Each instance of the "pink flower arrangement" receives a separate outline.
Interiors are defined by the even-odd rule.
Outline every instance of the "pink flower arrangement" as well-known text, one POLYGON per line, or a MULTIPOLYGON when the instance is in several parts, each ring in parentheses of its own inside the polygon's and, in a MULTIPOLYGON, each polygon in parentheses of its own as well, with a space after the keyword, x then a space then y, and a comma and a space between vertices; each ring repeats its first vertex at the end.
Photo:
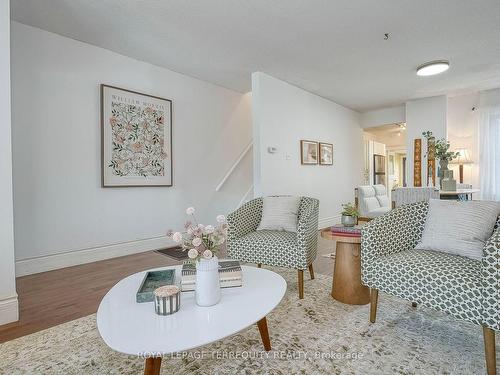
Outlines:
POLYGON ((225 215, 218 215, 216 219, 217 223, 217 226, 199 224, 196 219, 194 206, 186 209, 186 213, 190 218, 184 225, 185 233, 175 232, 171 230, 167 231, 167 236, 173 239, 173 240, 181 245, 184 251, 188 250, 188 257, 193 260, 210 259, 219 251, 222 244, 226 241, 227 233, 227 227, 225 215))

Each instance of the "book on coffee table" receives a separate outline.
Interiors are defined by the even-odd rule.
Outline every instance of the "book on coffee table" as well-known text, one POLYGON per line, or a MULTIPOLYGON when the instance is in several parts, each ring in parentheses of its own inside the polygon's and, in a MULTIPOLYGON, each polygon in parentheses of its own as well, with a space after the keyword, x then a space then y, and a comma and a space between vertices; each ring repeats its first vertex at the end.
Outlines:
MULTIPOLYGON (((236 287, 242 286, 242 270, 239 261, 228 260, 226 261, 219 261, 219 275, 221 288, 236 287)), ((183 264, 181 274, 181 285, 182 291, 191 291, 195 290, 196 282, 196 268, 195 263, 187 262, 183 264)))

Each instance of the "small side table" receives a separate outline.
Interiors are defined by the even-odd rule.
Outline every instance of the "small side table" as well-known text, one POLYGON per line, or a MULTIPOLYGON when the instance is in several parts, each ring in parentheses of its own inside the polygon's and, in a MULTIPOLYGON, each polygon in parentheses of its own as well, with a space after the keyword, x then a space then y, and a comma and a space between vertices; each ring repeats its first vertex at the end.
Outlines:
POLYGON ((335 299, 343 303, 354 305, 363 305, 369 303, 370 299, 370 292, 368 287, 361 284, 361 263, 360 259, 361 251, 361 236, 343 236, 337 233, 332 233, 331 229, 326 229, 320 232, 322 237, 336 241, 336 251, 331 296, 335 299))

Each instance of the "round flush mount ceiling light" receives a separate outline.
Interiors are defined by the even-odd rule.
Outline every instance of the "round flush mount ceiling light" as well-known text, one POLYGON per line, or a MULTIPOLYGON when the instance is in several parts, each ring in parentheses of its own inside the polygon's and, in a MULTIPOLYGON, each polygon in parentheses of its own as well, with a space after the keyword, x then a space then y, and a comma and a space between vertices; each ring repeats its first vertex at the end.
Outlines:
POLYGON ((445 60, 435 60, 437 61, 433 61, 425 63, 417 67, 416 71, 417 75, 422 76, 429 76, 438 74, 443 72, 449 69, 449 61, 445 60))

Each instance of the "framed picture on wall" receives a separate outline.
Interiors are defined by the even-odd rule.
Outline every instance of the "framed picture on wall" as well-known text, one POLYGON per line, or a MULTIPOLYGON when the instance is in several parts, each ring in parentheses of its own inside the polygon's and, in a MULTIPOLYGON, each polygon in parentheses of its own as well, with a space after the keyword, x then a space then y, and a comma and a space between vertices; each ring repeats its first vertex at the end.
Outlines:
POLYGON ((102 84, 101 89, 101 124, 102 187, 151 186, 172 186, 172 101, 167 99, 102 84))
POLYGON ((333 165, 333 144, 320 142, 319 145, 319 156, 320 164, 323 165, 333 165))
POLYGON ((318 164, 318 142, 312 141, 302 140, 300 141, 301 153, 301 164, 307 165, 311 165, 318 164))

